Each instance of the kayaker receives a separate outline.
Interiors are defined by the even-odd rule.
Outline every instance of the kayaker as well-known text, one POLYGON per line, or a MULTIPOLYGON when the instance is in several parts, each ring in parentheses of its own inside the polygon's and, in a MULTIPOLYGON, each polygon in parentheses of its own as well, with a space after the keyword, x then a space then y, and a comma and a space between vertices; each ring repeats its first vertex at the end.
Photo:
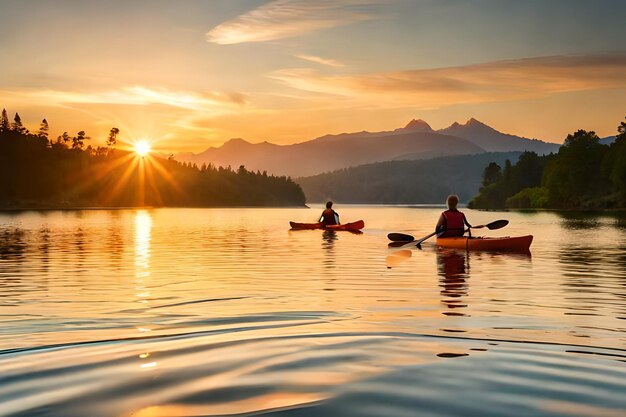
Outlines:
POLYGON ((330 225, 335 225, 339 224, 339 216, 332 208, 333 202, 329 200, 326 204, 326 209, 322 213, 319 221, 325 226, 330 225))
POLYGON ((438 233, 437 237, 452 237, 463 236, 465 232, 465 225, 469 228, 473 227, 468 222, 464 214, 456 209, 459 199, 457 195, 449 195, 447 198, 447 204, 448 210, 443 212, 440 217, 434 231, 438 233))

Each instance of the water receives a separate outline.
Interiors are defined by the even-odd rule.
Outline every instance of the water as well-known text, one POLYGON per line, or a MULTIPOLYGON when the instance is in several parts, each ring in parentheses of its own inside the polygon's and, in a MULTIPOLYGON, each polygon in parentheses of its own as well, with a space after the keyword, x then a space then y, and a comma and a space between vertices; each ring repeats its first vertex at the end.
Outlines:
POLYGON ((510 220, 508 228, 480 233, 492 236, 534 234, 532 254, 470 253, 436 249, 431 243, 418 250, 389 250, 386 234, 392 230, 420 237, 430 233, 441 209, 400 207, 338 206, 343 221, 365 219, 365 233, 306 231, 288 231, 288 220, 312 221, 322 209, 181 209, 0 213, 0 416, 197 416, 274 414, 284 416, 624 416, 626 406, 626 218, 618 215, 591 216, 551 213, 509 213, 465 211, 475 225, 503 218, 510 220))

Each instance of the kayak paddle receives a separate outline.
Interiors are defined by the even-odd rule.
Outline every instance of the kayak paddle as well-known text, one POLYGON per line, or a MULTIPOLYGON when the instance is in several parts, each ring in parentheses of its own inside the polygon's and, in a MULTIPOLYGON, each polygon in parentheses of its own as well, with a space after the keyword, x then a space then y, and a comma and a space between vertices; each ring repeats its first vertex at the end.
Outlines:
POLYGON ((388 235, 388 239, 394 242, 410 242, 414 241, 414 237, 411 235, 400 233, 389 233, 388 235))
POLYGON ((494 230, 502 228, 509 224, 509 220, 498 220, 485 225, 473 226, 471 227, 475 229, 486 227, 490 230, 494 230))

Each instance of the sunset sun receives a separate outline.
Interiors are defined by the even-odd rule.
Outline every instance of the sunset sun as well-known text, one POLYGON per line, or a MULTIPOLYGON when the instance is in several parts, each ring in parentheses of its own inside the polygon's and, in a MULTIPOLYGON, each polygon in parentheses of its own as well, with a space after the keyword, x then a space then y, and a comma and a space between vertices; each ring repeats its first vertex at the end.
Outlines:
POLYGON ((149 142, 145 141, 140 141, 136 143, 135 142, 134 149, 135 153, 140 156, 146 156, 150 153, 151 149, 151 146, 149 142))

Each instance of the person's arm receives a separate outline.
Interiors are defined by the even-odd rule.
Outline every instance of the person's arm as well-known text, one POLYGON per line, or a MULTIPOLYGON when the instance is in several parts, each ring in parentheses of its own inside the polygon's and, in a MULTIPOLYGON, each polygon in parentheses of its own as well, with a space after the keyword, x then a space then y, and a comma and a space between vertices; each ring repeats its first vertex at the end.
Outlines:
POLYGON ((441 214, 435 229, 435 232, 439 232, 445 229, 445 222, 446 224, 445 215, 444 217, 443 214, 441 214))
POLYGON ((469 228, 472 228, 471 224, 469 224, 469 222, 467 220, 465 215, 463 213, 463 217, 465 225, 469 228))
POLYGON ((337 212, 333 210, 334 215, 336 224, 340 225, 339 216, 337 212))

